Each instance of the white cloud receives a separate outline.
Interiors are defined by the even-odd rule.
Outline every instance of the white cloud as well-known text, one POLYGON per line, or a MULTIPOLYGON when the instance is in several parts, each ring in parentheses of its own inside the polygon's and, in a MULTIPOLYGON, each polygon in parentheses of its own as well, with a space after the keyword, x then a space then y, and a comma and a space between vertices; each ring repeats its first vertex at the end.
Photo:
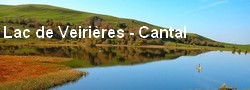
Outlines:
POLYGON ((222 0, 224 1, 219 1, 209 4, 205 6, 203 6, 197 9, 199 10, 197 11, 201 10, 213 7, 223 4, 229 2, 226 0, 222 0))
MULTIPOLYGON (((224 4, 228 2, 228 0, 221 0, 211 3, 208 4, 197 8, 192 10, 188 11, 188 15, 189 14, 201 11, 207 9, 218 6, 224 4)), ((209 0, 201 0, 206 2, 209 0)))

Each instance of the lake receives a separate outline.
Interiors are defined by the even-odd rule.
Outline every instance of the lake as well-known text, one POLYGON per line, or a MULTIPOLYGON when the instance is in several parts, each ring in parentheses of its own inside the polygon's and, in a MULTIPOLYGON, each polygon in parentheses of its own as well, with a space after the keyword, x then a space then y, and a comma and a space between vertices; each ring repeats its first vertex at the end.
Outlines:
POLYGON ((211 90, 218 89, 224 82, 227 86, 234 87, 240 89, 250 89, 250 55, 243 55, 233 54, 230 52, 225 52, 213 51, 207 53, 196 56, 186 56, 180 57, 174 60, 168 60, 158 61, 147 63, 135 65, 116 66, 104 67, 83 68, 79 68, 79 70, 86 71, 89 73, 87 76, 74 83, 72 83, 59 87, 53 89, 57 90, 81 89, 84 90, 160 90, 193 89, 200 89, 205 90, 203 89, 211 90), (202 70, 199 72, 196 67, 199 63, 202 67, 202 70))
POLYGON ((51 88, 51 89, 56 90, 70 90, 74 89, 81 90, 170 90, 180 90, 206 89, 211 90, 218 89, 221 85, 226 84, 226 86, 241 89, 250 89, 250 55, 242 53, 241 54, 229 52, 211 51, 188 50, 168 49, 157 49, 135 48, 115 47, 111 48, 97 47, 92 48, 76 47, 0 47, 0 53, 19 55, 34 55, 49 56, 70 57, 76 59, 77 64, 70 62, 69 66, 77 66, 76 69, 88 72, 88 74, 80 79, 74 82, 69 83, 64 85, 51 88), (196 68, 200 65, 201 69, 196 68), (29 50, 25 49, 29 48, 29 50))

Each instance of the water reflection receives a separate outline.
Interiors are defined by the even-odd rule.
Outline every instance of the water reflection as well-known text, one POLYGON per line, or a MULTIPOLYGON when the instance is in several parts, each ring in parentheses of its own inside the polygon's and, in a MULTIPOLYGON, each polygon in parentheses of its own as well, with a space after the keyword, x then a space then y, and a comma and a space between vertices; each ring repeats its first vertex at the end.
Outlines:
POLYGON ((219 88, 218 90, 238 90, 238 89, 234 87, 231 87, 227 86, 224 82, 219 88))
POLYGON ((249 80, 250 73, 249 62, 250 64, 249 55, 245 55, 231 54, 231 52, 223 52, 213 51, 211 52, 192 57, 181 57, 176 59, 160 61, 155 62, 136 65, 125 65, 127 66, 120 65, 109 67, 102 67, 82 68, 78 68, 78 70, 86 71, 90 73, 87 77, 78 81, 78 83, 67 85, 57 88, 53 88, 51 89, 60 90, 78 89, 97 90, 101 90, 105 89, 114 90, 167 90, 216 90, 232 90, 234 89, 245 90, 249 89, 250 79, 249 80), (195 69, 197 66, 201 68, 201 73, 197 73, 195 69), (221 85, 225 83, 228 85, 221 85))
POLYGON ((199 64, 200 65, 196 66, 196 70, 200 73, 202 69, 201 65, 199 64))
POLYGON ((181 56, 194 56, 207 51, 193 50, 173 49, 157 49, 141 48, 121 47, 91 47, 71 46, 55 46, 51 47, 39 46, 0 46, 0 54, 15 55, 28 55, 47 56, 66 57, 70 58, 74 58, 74 60, 67 63, 72 64, 69 66, 77 66, 73 64, 78 64, 80 63, 82 65, 77 65, 82 67, 97 66, 101 66, 120 65, 130 65, 149 62, 159 60, 172 60, 177 58, 181 56))
POLYGON ((250 75, 249 62, 249 55, 245 55, 231 54, 231 52, 212 52, 200 55, 196 57, 186 57, 178 58, 181 56, 195 56, 202 53, 207 51, 194 50, 172 49, 158 49, 138 48, 116 47, 73 47, 69 46, 59 47, 52 47, 30 46, 0 46, 0 55, 27 55, 48 56, 65 57, 74 58, 74 60, 65 63, 70 66, 80 67, 109 66, 118 65, 120 66, 109 67, 80 68, 78 70, 83 70, 91 73, 73 84, 68 84, 64 86, 52 89, 56 89, 61 90, 77 89, 81 88, 91 90, 116 89, 141 89, 145 90, 148 89, 169 90, 176 89, 180 90, 187 89, 196 89, 198 88, 211 90, 218 89, 222 83, 226 82, 229 86, 223 85, 221 89, 226 89, 249 88, 250 79, 248 79, 250 75), (166 60, 152 63, 147 63, 148 62, 156 61, 159 60, 166 60), (121 66, 122 65, 132 65, 134 66, 121 66), (228 86, 236 87, 238 88, 231 88, 228 86), (196 71, 195 72, 194 67, 196 67, 196 71), (203 68, 207 69, 202 71, 203 68), (141 64, 142 63, 146 63, 148 64, 141 64), (133 65, 134 64, 138 64, 140 65, 133 65), (231 65, 234 64, 234 67, 231 65), (197 70, 199 73, 197 74, 197 70))

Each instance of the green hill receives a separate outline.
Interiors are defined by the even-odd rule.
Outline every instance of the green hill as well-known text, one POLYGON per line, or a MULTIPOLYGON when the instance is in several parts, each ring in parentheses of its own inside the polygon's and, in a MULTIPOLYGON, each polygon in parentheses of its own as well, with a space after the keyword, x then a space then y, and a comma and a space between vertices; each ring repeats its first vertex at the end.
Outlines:
MULTIPOLYGON (((76 25, 86 26, 90 25, 91 20, 93 21, 95 25, 99 25, 101 27, 124 28, 125 32, 129 32, 133 31, 138 30, 138 27, 145 26, 147 26, 152 29, 153 28, 158 29, 163 27, 158 26, 154 25, 144 22, 132 19, 120 18, 112 16, 97 14, 86 12, 73 10, 60 7, 58 7, 47 5, 29 4, 25 4, 27 5, 0 5, 0 26, 2 27, 5 25, 7 25, 14 28, 21 28, 19 29, 26 28, 37 28, 42 25, 54 27, 56 25, 63 25, 78 26, 76 25)), ((160 39, 142 39, 137 37, 139 36, 131 36, 123 40, 111 39, 109 38, 92 40, 86 40, 72 39, 64 40, 60 38, 54 38, 55 40, 64 41, 62 42, 68 41, 76 43, 79 42, 88 43, 90 42, 96 44, 110 44, 133 45, 162 45, 167 42, 193 45, 203 46, 222 47, 226 45, 231 47, 230 44, 226 44, 218 42, 215 41, 197 34, 189 33, 187 35, 188 37, 184 39, 176 39, 178 38, 171 39, 167 38, 159 40, 160 39)), ((34 38, 33 39, 23 40, 9 40, 14 42, 23 41, 28 41, 32 42, 39 41, 34 38)), ((2 35, 3 31, 2 29, 0 32, 0 37, 4 37, 2 35)), ((12 28, 7 28, 10 29, 12 28)))
POLYGON ((81 23, 86 20, 94 16, 97 16, 101 18, 109 23, 116 24, 117 22, 117 21, 125 23, 129 25, 133 25, 140 26, 146 25, 153 28, 157 28, 159 26, 156 26, 143 22, 132 19, 127 19, 121 18, 105 15, 97 14, 86 12, 73 10, 60 7, 58 7, 47 5, 31 4, 27 4, 25 5, 19 5, 15 6, 9 5, 0 5, 0 11, 1 9, 0 15, 1 15, 0 19, 5 20, 3 19, 10 18, 15 18, 22 17, 35 18, 38 20, 44 21, 49 18, 51 18, 57 21, 68 22, 77 23, 81 23), (131 22, 133 21, 134 23, 131 22))

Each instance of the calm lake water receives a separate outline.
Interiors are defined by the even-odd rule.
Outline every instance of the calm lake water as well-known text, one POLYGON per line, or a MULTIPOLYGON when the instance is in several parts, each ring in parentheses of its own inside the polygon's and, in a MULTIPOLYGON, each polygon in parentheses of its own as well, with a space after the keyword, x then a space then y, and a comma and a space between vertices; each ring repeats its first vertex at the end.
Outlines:
POLYGON ((68 46, 64 47, 45 47, 23 46, 0 46, 0 54, 5 55, 23 55, 46 56, 50 56, 74 58, 75 59, 67 63, 66 61, 67 65, 75 67, 79 70, 88 72, 88 74, 77 81, 65 84, 64 85, 51 88, 51 89, 56 90, 126 90, 188 90, 200 89, 205 90, 215 90, 219 88, 222 84, 226 84, 227 86, 236 88, 240 89, 250 89, 250 54, 246 54, 242 53, 241 54, 229 52, 211 51, 188 50, 172 49, 159 49, 137 48, 115 47, 72 47, 68 46), (201 70, 196 68, 200 63, 201 70))
POLYGON ((226 52, 212 51, 207 53, 206 53, 195 56, 183 56, 173 60, 164 60, 146 63, 134 65, 128 65, 120 66, 122 65, 103 67, 81 68, 77 70, 86 71, 90 74, 73 83, 68 84, 52 89, 59 90, 70 90, 74 89, 89 90, 165 90, 194 89, 211 90, 217 89, 224 83, 230 87, 235 87, 239 89, 250 89, 250 55, 240 54, 233 54, 230 52, 226 52), (200 64, 202 68, 200 72, 195 68, 200 64))

